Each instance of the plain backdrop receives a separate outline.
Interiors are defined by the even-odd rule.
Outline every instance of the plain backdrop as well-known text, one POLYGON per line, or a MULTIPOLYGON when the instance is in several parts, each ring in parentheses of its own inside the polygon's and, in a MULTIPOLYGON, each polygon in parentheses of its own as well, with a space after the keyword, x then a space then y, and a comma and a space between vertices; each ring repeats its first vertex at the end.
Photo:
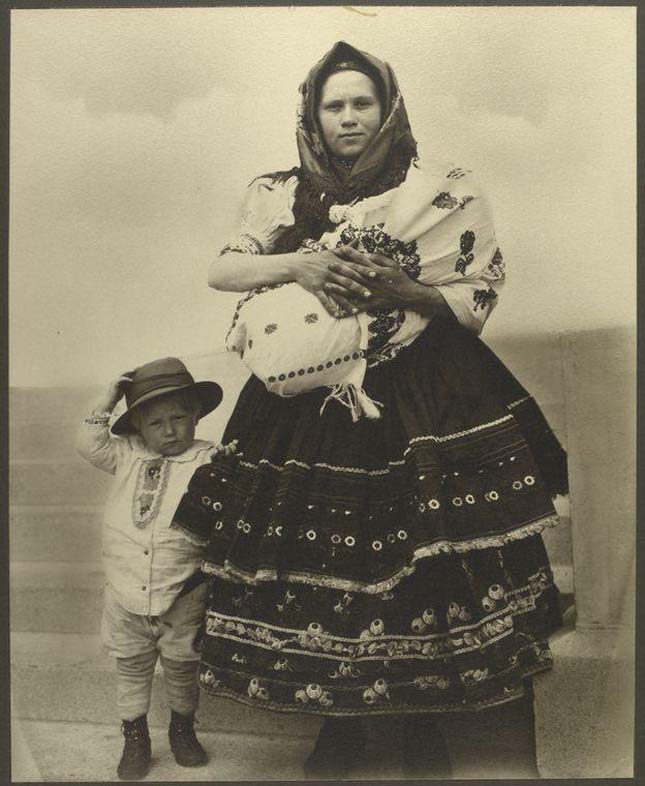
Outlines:
POLYGON ((14 10, 11 16, 10 385, 39 386, 99 383, 141 362, 164 355, 198 356, 220 350, 236 297, 207 289, 207 268, 234 229, 244 187, 258 174, 296 165, 295 128, 296 90, 311 65, 341 38, 390 62, 397 74, 421 152, 473 169, 492 199, 499 239, 508 267, 508 283, 484 335, 559 333, 635 322, 635 47, 636 9, 627 7, 339 7, 162 9, 14 10))

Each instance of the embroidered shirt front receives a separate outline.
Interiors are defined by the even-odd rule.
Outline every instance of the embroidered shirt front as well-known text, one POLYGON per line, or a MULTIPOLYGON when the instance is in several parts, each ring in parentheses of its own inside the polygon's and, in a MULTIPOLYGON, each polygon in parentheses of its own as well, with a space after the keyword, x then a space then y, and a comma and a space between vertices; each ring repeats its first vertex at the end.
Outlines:
POLYGON ((190 541, 179 531, 170 527, 174 513, 195 469, 208 462, 213 443, 196 439, 190 448, 180 455, 164 457, 150 451, 138 436, 117 437, 109 432, 108 419, 92 417, 82 424, 77 443, 79 453, 96 467, 114 476, 114 482, 105 509, 103 524, 103 559, 106 581, 112 588, 122 606, 132 613, 148 616, 159 616, 169 609, 186 581, 201 565, 203 548, 190 541))

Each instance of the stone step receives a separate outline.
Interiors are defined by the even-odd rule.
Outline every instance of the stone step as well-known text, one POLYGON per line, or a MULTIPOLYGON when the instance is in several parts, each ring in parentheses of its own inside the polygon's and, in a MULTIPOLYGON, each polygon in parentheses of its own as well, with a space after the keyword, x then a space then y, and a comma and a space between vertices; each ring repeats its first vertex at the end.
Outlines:
POLYGON ((543 779, 630 779, 634 777, 634 708, 635 694, 634 629, 627 626, 610 629, 565 629, 550 641, 555 665, 551 672, 535 680, 535 712, 538 767, 543 779))
POLYGON ((96 469, 86 462, 80 459, 76 461, 60 461, 56 460, 42 461, 23 460, 11 462, 9 470, 9 491, 12 504, 21 505, 79 505, 100 504, 104 502, 107 496, 112 476, 96 469))
POLYGON ((11 422, 17 424, 27 422, 47 423, 54 419, 59 422, 74 422, 84 410, 90 402, 98 396, 101 389, 99 385, 93 386, 55 387, 9 387, 8 403, 11 422))
MULTIPOLYGON (((10 509, 10 560, 15 561, 40 561, 85 562, 100 561, 101 546, 100 541, 100 531, 103 507, 98 505, 12 505, 10 509)), ((571 565, 571 524, 564 505, 559 504, 561 519, 559 526, 545 530, 543 535, 552 564, 571 565)))
POLYGON ((31 562, 16 562, 10 564, 10 628, 14 632, 73 633, 95 633, 99 631, 103 597, 104 575, 101 563, 31 562))
MULTIPOLYGON (((11 633, 11 683, 12 711, 16 717, 27 720, 84 722, 95 723, 118 722, 115 700, 115 676, 113 659, 102 652, 98 636, 69 633, 11 633)), ((320 723, 316 718, 254 709, 227 699, 203 698, 199 713, 199 730, 220 731, 310 737, 316 734, 320 723)), ((150 726, 167 727, 169 712, 164 693, 160 668, 156 671, 153 692, 153 703, 149 717, 150 726)))
MULTIPOLYGON (((200 722, 196 734, 210 758, 206 765, 187 770, 176 763, 170 750, 166 729, 155 727, 150 730, 152 745, 152 766, 143 781, 164 784, 179 782, 228 783, 243 781, 254 783, 269 781, 280 783, 303 780, 303 763, 313 746, 310 737, 288 737, 284 735, 262 735, 223 731, 204 731, 200 722)), ((22 749, 13 749, 11 761, 12 782, 97 783, 115 783, 117 778, 116 769, 124 742, 118 723, 105 720, 101 723, 21 720, 17 718, 12 721, 11 734, 13 745, 15 729, 22 733, 22 749)))
MULTIPOLYGON (((32 562, 17 562, 10 565, 10 619, 12 631, 23 633, 74 633, 93 634, 99 632, 104 583, 103 571, 100 563, 32 562)), ((573 604, 573 581, 571 569, 567 566, 554 566, 556 581, 561 590, 563 612, 573 604)))
MULTIPOLYGON (((101 782, 114 780, 114 770, 122 744, 114 700, 115 684, 113 661, 100 653, 97 636, 14 634, 11 641, 12 707, 12 728, 18 729, 21 745, 14 748, 13 774, 14 780, 101 782)), ((166 733, 169 712, 164 697, 161 671, 156 672, 149 721, 153 746, 153 767, 145 780, 163 783, 178 781, 286 781, 302 778, 302 764, 320 727, 320 720, 309 716, 270 712, 241 705, 229 700, 202 696, 198 717, 198 734, 212 758, 207 766, 186 773, 176 766, 168 749, 166 733)), ((515 781, 530 777, 530 762, 517 751, 516 719, 510 711, 502 714, 485 712, 447 715, 436 718, 449 750, 455 780, 507 779, 515 781)), ((355 778, 371 783, 384 779, 397 781, 404 776, 397 764, 380 759, 376 745, 380 739, 385 750, 389 724, 386 719, 373 718, 368 721, 373 737, 368 764, 355 778)))
POLYGON ((9 539, 10 561, 15 562, 21 561, 72 562, 99 562, 101 558, 101 526, 103 507, 95 505, 80 506, 66 505, 23 505, 17 505, 10 508, 9 517, 9 539))
MULTIPOLYGON (((210 759, 206 765, 187 770, 176 763, 169 747, 166 728, 151 727, 152 761, 150 772, 141 780, 163 784, 178 782, 247 782, 256 783, 270 781, 284 783, 303 780, 303 762, 313 746, 310 737, 295 737, 222 731, 204 731, 201 722, 196 732, 210 759)), ((12 782, 97 783, 115 783, 117 778, 116 768, 121 754, 123 739, 117 722, 90 723, 86 722, 40 721, 12 719, 12 782), (14 740, 19 732, 22 740, 14 740)))
MULTIPOLYGON (((142 781, 163 784, 175 782, 244 782, 255 784, 266 782, 287 783, 304 780, 303 763, 313 747, 313 737, 250 733, 246 731, 204 731, 201 721, 196 732, 210 758, 206 765, 188 770, 177 765, 170 751, 165 727, 151 726, 152 760, 151 769, 142 781)), ((115 772, 122 748, 122 737, 117 723, 105 720, 101 723, 27 720, 13 717, 12 722, 12 782, 57 783, 80 782, 115 782, 115 772)), ((505 724, 479 713, 470 718, 440 718, 438 724, 449 748, 454 780, 505 780, 516 782, 535 776, 527 750, 518 752, 516 729, 512 725, 512 715, 505 724)), ((365 765, 351 776, 352 780, 373 783, 383 781, 398 783, 405 780, 405 774, 393 755, 390 762, 382 755, 377 758, 378 744, 388 734, 386 729, 373 743, 365 765)), ((432 780, 433 774, 428 772, 423 781, 432 780)))
POLYGON ((76 434, 79 423, 78 419, 72 422, 64 422, 60 420, 41 422, 36 420, 12 421, 10 425, 9 452, 10 461, 33 460, 57 460, 66 462, 77 461, 79 457, 75 447, 76 434))

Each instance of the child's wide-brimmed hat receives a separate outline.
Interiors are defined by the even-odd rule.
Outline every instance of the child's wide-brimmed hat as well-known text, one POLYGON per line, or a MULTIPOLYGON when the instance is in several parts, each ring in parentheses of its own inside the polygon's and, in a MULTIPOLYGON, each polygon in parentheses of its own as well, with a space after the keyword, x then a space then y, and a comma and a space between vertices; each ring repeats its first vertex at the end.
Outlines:
POLYGON ((218 406, 222 398, 222 389, 217 383, 209 381, 196 382, 181 360, 171 357, 167 357, 145 364, 126 374, 131 379, 131 383, 124 383, 125 396, 127 411, 112 424, 111 428, 112 434, 121 435, 135 432, 129 417, 133 410, 143 404, 164 396, 181 391, 193 389, 201 402, 199 417, 204 417, 218 406))

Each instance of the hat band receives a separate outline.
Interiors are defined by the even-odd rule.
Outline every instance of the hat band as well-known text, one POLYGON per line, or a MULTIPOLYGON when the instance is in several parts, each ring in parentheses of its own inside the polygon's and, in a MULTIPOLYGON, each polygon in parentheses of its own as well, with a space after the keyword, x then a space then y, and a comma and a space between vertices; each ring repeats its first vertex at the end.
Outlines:
POLYGON ((195 384, 192 376, 187 372, 177 372, 152 375, 141 381, 134 381, 128 391, 130 395, 126 395, 126 401, 129 406, 133 406, 139 398, 157 389, 172 387, 183 387, 195 384))

